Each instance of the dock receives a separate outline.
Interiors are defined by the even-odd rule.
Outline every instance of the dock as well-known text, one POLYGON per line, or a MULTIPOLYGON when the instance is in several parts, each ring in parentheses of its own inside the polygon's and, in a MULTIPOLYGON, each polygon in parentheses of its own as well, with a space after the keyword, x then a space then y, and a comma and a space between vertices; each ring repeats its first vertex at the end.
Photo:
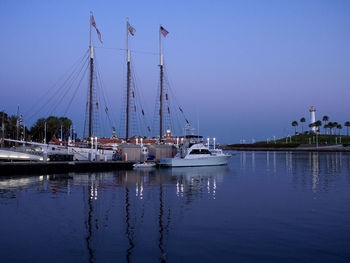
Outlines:
POLYGON ((89 161, 64 161, 62 162, 0 162, 0 176, 10 175, 43 174, 67 173, 70 172, 98 172, 119 170, 132 169, 135 162, 133 161, 110 161, 106 162, 102 161, 93 162, 89 161))

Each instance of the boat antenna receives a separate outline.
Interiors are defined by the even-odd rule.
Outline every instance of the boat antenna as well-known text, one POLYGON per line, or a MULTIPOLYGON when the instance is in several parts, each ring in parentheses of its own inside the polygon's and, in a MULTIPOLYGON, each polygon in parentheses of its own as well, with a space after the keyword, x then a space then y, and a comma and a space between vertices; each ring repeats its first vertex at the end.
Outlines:
POLYGON ((16 127, 16 140, 18 140, 19 136, 19 120, 20 116, 19 118, 20 111, 20 107, 18 104, 17 112, 16 127))
POLYGON ((199 115, 198 106, 197 109, 197 138, 198 140, 200 135, 199 126, 199 115))

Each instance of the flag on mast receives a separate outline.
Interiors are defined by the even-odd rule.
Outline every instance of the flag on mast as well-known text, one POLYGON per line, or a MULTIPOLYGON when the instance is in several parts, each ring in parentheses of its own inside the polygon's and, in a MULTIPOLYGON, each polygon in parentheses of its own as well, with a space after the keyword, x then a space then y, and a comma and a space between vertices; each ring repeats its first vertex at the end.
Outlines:
POLYGON ((132 27, 129 23, 127 23, 128 27, 128 30, 133 37, 136 32, 136 29, 132 27))
POLYGON ((169 32, 164 28, 161 26, 160 27, 160 32, 165 38, 169 32))
POLYGON ((101 43, 103 43, 101 38, 101 34, 96 25, 96 23, 92 14, 91 15, 91 25, 95 28, 99 39, 101 43))

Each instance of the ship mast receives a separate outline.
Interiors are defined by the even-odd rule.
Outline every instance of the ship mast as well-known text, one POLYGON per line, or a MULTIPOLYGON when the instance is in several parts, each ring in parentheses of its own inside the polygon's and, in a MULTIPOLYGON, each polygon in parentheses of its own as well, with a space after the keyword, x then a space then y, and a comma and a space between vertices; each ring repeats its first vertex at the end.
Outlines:
POLYGON ((92 12, 90 12, 90 43, 89 47, 90 51, 90 79, 89 98, 89 138, 93 137, 92 136, 92 123, 93 105, 93 71, 94 67, 93 55, 93 49, 91 37, 92 27, 92 12))
POLYGON ((126 50, 127 68, 127 92, 126 111, 126 140, 128 140, 129 136, 129 123, 130 115, 129 117, 130 105, 130 52, 128 48, 128 36, 129 24, 128 19, 127 17, 126 28, 126 50))
POLYGON ((160 62, 159 66, 160 68, 160 107, 159 111, 160 119, 160 140, 162 139, 162 135, 163 131, 162 132, 163 124, 163 58, 161 50, 161 26, 160 24, 159 33, 159 52, 160 58, 159 56, 160 62))

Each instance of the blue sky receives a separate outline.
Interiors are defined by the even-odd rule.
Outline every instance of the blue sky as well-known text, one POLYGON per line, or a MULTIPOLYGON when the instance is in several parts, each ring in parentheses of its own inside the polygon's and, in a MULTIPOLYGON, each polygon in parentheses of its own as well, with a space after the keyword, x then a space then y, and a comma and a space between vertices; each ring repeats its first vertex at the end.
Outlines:
MULTIPOLYGON (((316 105, 317 120, 326 114, 331 120, 342 123, 350 119, 350 15, 350 1, 136 1, 14 1, 0 0, 1 57, 0 70, 1 90, 0 107, 13 115, 19 104, 25 119, 33 105, 87 50, 89 38, 89 12, 92 11, 103 38, 103 45, 99 44, 95 34, 94 43, 101 48, 96 49, 105 90, 111 104, 110 108, 117 123, 120 118, 120 104, 124 88, 125 54, 121 49, 125 47, 125 19, 129 16, 130 24, 138 30, 130 42, 131 50, 148 52, 134 52, 133 59, 138 87, 144 95, 145 107, 152 120, 159 73, 157 55, 158 45, 158 27, 161 23, 170 33, 164 41, 163 51, 172 87, 179 102, 196 127, 199 121, 200 133, 207 137, 217 137, 219 142, 225 143, 265 139, 272 136, 284 136, 293 132, 291 122, 305 116, 309 121, 309 106, 316 105)), ((84 107, 77 102, 72 105, 69 114, 81 133, 84 117, 84 107)), ((85 100, 87 86, 80 90, 80 102, 85 100)))

